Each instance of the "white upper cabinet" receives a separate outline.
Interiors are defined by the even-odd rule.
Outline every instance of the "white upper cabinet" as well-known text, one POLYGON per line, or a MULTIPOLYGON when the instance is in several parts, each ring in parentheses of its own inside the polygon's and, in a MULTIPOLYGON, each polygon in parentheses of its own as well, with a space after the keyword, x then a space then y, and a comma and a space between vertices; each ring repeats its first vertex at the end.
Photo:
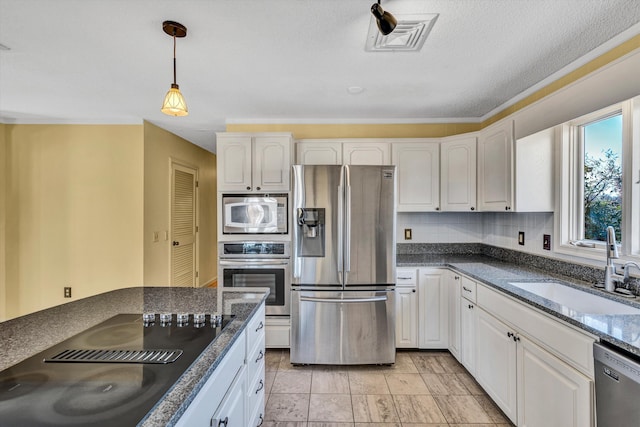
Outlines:
POLYGON ((343 142, 343 164, 348 165, 387 165, 391 164, 389 143, 383 142, 361 142, 343 142))
POLYGON ((555 128, 550 128, 515 141, 515 210, 519 212, 550 212, 554 210, 554 178, 553 173, 554 165, 553 158, 555 128))
POLYGON ((309 165, 342 165, 342 142, 324 141, 320 141, 298 141, 296 144, 296 164, 309 165))
POLYGON ((513 165, 512 152, 514 136, 513 120, 506 120, 481 131, 479 136, 478 147, 478 206, 481 211, 513 211, 513 165))
POLYGON ((508 120, 482 130, 478 142, 478 208, 483 211, 549 212, 554 210, 553 170, 554 129, 548 129, 514 141, 514 121, 508 120))
POLYGON ((393 142, 392 146, 392 163, 397 166, 397 212, 427 212, 440 210, 440 174, 439 167, 440 161, 439 154, 440 144, 436 142, 393 142))
POLYGON ((442 211, 476 211, 476 174, 477 144, 475 136, 458 136, 444 139, 441 145, 441 173, 440 196, 442 211))
POLYGON ((313 165, 325 164, 332 165, 387 165, 391 164, 390 145, 386 140, 366 139, 350 139, 346 140, 328 139, 314 139, 304 140, 305 139, 296 141, 296 164, 313 165))
POLYGON ((217 157, 218 191, 243 192, 271 192, 275 191, 284 192, 289 191, 289 187, 291 160, 292 136, 286 133, 262 133, 258 134, 242 133, 218 133, 217 138, 217 157))

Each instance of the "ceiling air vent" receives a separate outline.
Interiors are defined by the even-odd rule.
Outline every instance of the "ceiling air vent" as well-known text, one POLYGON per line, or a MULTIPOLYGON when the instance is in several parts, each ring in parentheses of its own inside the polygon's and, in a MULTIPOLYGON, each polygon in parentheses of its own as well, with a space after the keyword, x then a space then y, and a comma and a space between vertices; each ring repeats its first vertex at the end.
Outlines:
POLYGON ((375 18, 371 18, 365 49, 367 51, 420 51, 439 14, 400 15, 394 14, 397 20, 397 25, 393 32, 385 36, 381 34, 376 25, 375 18))

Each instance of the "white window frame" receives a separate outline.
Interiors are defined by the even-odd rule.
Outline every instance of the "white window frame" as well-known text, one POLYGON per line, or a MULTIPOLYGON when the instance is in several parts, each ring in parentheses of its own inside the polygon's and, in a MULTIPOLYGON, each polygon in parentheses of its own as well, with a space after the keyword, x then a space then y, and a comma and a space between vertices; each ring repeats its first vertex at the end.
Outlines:
POLYGON ((559 184, 556 203, 554 252, 563 254, 605 261, 605 243, 595 243, 594 247, 575 246, 582 233, 584 224, 583 181, 583 167, 584 157, 583 148, 577 134, 579 126, 620 113, 622 114, 622 167, 623 179, 622 196, 623 200, 622 243, 619 247, 621 259, 638 261, 640 256, 640 97, 625 101, 572 120, 556 127, 557 157, 556 171, 559 184))

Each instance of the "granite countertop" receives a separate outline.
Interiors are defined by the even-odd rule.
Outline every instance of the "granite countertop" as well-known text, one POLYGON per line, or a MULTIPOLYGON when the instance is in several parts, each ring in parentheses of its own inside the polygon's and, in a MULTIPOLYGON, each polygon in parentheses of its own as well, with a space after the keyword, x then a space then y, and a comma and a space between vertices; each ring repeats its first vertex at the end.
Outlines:
POLYGON ((570 308, 533 294, 508 283, 516 281, 552 281, 612 300, 626 304, 640 309, 640 302, 613 295, 593 287, 590 283, 519 264, 500 261, 485 255, 431 254, 403 254, 397 256, 397 267, 424 266, 449 267, 474 279, 566 322, 596 336, 601 340, 640 356, 640 315, 624 314, 613 315, 581 313, 570 308))
POLYGON ((158 426, 173 426, 181 416, 218 365, 230 347, 247 325, 248 321, 268 295, 268 290, 249 294, 244 292, 224 292, 224 300, 218 304, 216 288, 137 287, 117 290, 79 300, 13 319, 0 323, 0 370, 5 369, 105 320, 117 314, 152 312, 199 312, 235 315, 234 319, 201 355, 138 425, 143 427, 158 426))

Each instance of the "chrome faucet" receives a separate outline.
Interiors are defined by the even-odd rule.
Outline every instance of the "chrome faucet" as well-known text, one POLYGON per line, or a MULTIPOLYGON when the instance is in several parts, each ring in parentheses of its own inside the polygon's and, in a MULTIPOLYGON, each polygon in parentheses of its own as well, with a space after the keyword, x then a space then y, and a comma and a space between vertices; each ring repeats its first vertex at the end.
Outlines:
MULTIPOLYGON (((618 259, 619 257, 615 235, 615 231, 612 226, 608 226, 606 232, 606 242, 607 246, 606 250, 607 258, 607 264, 605 267, 604 289, 609 292, 614 292, 616 288, 615 282, 624 281, 626 277, 616 274, 615 267, 612 260, 614 259, 618 259)), ((625 276, 627 273, 625 270, 625 276)))
POLYGON ((639 266, 636 262, 630 261, 625 263, 623 267, 624 271, 623 281, 626 285, 629 282, 630 278, 629 271, 629 267, 634 267, 640 270, 640 264, 639 266))

